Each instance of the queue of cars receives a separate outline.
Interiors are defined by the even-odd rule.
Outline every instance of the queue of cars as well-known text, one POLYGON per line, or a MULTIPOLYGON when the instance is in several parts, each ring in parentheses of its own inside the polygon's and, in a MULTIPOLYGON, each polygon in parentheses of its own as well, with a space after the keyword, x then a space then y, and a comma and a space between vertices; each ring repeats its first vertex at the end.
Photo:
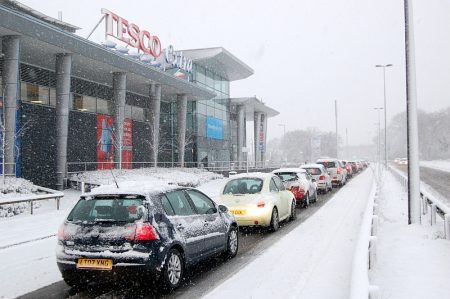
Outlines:
POLYGON ((237 256, 239 245, 238 228, 246 226, 266 227, 273 231, 278 231, 281 221, 294 221, 297 216, 297 206, 307 207, 311 203, 317 201, 319 191, 325 193, 346 183, 349 175, 346 165, 359 167, 358 161, 342 161, 335 159, 320 159, 314 164, 306 164, 296 168, 284 168, 275 170, 271 173, 252 173, 236 175, 230 178, 223 188, 218 203, 197 189, 174 186, 145 186, 129 185, 116 188, 104 186, 82 196, 59 229, 56 253, 57 264, 64 280, 69 286, 82 287, 91 282, 133 278, 146 282, 157 282, 162 291, 169 291, 178 287, 182 281, 186 271, 190 266, 213 256, 221 255, 228 259, 237 256))

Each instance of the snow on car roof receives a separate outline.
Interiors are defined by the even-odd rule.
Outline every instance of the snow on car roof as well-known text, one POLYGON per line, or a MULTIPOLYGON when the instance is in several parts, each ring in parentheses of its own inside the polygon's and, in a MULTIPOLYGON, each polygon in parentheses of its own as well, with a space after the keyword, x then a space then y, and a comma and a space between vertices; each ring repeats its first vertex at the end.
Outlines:
POLYGON ((320 158, 322 159, 318 159, 317 162, 321 162, 334 161, 338 161, 338 159, 334 158, 320 158))
POLYGON ((159 180, 140 180, 138 181, 125 181, 119 182, 119 189, 115 184, 107 185, 103 185, 93 189, 90 193, 86 193, 85 196, 90 196, 112 194, 130 194, 143 195, 145 196, 165 192, 179 188, 179 186, 174 184, 169 184, 166 182, 159 180))
POLYGON ((313 163, 315 164, 306 164, 299 166, 302 168, 321 168, 324 166, 321 164, 317 164, 313 163))
POLYGON ((243 173, 235 175, 232 176, 231 179, 247 177, 254 178, 259 178, 264 179, 274 174, 270 173, 254 172, 252 172, 250 173, 243 173))
POLYGON ((277 169, 273 171, 272 172, 272 173, 287 172, 305 173, 306 173, 306 170, 301 168, 279 168, 281 169, 277 169))

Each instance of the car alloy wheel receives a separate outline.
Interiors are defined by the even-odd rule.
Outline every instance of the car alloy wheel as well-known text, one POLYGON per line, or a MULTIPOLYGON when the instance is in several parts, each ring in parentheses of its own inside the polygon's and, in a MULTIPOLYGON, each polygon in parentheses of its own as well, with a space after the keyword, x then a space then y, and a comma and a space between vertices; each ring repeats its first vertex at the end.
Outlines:
POLYGON ((278 230, 279 228, 279 219, 278 212, 276 208, 273 208, 272 213, 271 221, 270 226, 271 230, 274 232, 278 230))
POLYGON ((231 227, 229 232, 228 239, 226 255, 227 258, 232 258, 236 256, 238 251, 238 242, 239 244, 238 237, 238 233, 237 228, 233 226, 234 227, 231 227))
POLYGON ((179 286, 183 277, 183 260, 181 255, 177 249, 172 248, 169 252, 167 256, 166 264, 164 265, 162 279, 163 286, 166 290, 170 290, 175 288, 179 286))

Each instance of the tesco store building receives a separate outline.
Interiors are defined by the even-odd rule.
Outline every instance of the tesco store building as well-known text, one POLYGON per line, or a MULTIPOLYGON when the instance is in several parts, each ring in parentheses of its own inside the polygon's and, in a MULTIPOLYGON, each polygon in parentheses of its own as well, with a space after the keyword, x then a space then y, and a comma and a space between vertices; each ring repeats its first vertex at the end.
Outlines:
POLYGON ((157 36, 110 11, 102 9, 105 39, 100 45, 75 34, 77 27, 45 15, 15 1, 0 1, 0 94, 4 171, 30 180, 35 184, 62 189, 69 173, 86 170, 105 169, 116 167, 131 168, 153 165, 218 168, 231 165, 242 168, 246 157, 246 121, 254 121, 254 163, 263 164, 266 143, 267 119, 279 113, 254 97, 244 98, 230 98, 230 82, 246 78, 254 74, 252 69, 222 47, 177 51, 170 45, 164 45, 157 36))

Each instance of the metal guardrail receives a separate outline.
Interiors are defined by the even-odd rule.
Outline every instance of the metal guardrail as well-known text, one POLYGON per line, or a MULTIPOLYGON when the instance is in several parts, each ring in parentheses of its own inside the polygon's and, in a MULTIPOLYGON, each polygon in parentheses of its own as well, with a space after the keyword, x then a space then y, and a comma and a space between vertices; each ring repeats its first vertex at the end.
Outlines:
MULTIPOLYGON (((430 208, 430 224, 435 226, 436 222, 436 215, 440 215, 444 220, 444 228, 445 238, 450 241, 450 207, 446 204, 440 200, 429 191, 425 188, 421 186, 420 189, 421 207, 422 213, 420 214, 424 215, 428 214, 428 205, 430 208)), ((389 168, 391 172, 400 182, 403 187, 407 190, 408 186, 408 177, 403 173, 399 170, 389 165, 389 168)))
POLYGON ((380 192, 378 183, 377 185, 374 181, 365 212, 362 221, 354 256, 351 281, 350 296, 351 299, 358 299, 362 298, 377 299, 379 298, 379 286, 371 285, 369 281, 369 270, 373 268, 376 262, 377 239, 378 223, 378 209, 377 200, 380 192))
POLYGON ((56 201, 56 207, 58 211, 60 207, 60 200, 64 195, 64 193, 62 192, 47 188, 43 187, 37 186, 37 190, 41 192, 45 192, 47 194, 38 195, 34 195, 26 196, 11 200, 7 201, 0 201, 0 205, 15 204, 19 203, 28 202, 30 207, 30 213, 33 214, 33 202, 38 201, 51 199, 55 199, 56 201))

